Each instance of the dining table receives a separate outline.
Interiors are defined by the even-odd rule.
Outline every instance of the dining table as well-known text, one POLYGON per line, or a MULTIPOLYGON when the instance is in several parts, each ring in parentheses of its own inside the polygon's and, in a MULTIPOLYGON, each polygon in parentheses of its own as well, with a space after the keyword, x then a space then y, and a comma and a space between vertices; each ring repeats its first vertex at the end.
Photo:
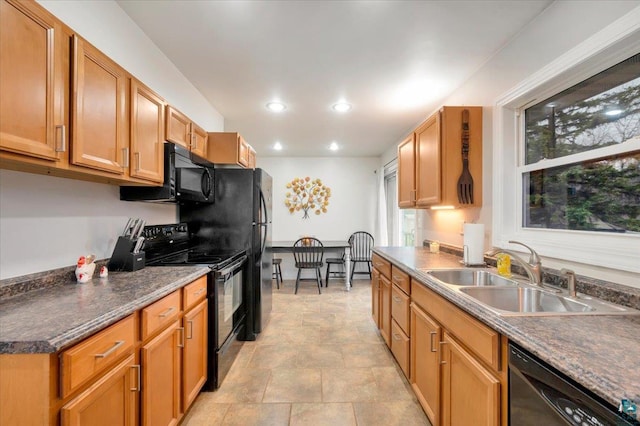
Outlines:
MULTIPOLYGON (((323 246, 324 252, 340 252, 344 253, 345 267, 345 290, 349 292, 351 288, 350 277, 350 246, 347 240, 320 240, 323 246)), ((293 247, 296 241, 271 241, 271 251, 274 253, 293 253, 293 247)))

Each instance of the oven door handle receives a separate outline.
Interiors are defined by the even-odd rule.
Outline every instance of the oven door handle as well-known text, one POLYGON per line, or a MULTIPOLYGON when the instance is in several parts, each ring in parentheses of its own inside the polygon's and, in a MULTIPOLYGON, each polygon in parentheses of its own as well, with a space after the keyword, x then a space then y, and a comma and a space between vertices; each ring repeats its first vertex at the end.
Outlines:
POLYGON ((214 271, 216 275, 220 276, 224 276, 234 271, 244 264, 244 263, 247 259, 247 255, 244 255, 234 263, 223 269, 218 271, 214 271))

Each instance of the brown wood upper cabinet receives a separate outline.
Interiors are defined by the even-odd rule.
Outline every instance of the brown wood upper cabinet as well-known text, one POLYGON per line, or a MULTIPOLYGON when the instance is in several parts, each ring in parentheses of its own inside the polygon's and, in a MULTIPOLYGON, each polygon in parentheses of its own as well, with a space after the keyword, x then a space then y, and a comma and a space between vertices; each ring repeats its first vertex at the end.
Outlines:
POLYGON ((200 127, 195 124, 185 115, 170 105, 166 105, 166 140, 182 146, 195 154, 205 158, 207 157, 207 133, 200 127))
POLYGON ((130 128, 131 132, 130 137, 130 173, 132 177, 147 180, 153 182, 162 183, 164 179, 163 161, 164 151, 164 133, 165 121, 164 117, 165 107, 164 100, 136 79, 132 78, 130 93, 131 97, 130 128))
POLYGON ((0 50, 2 54, 0 61, 0 148, 3 159, 30 158, 46 160, 40 164, 56 167, 68 163, 67 149, 68 121, 67 112, 69 80, 69 35, 64 33, 60 22, 35 3, 10 0, 1 0, 0 5, 0 50))
POLYGON ((72 73, 74 93, 72 97, 72 136, 71 159, 72 164, 91 168, 119 175, 128 175, 129 159, 129 151, 126 114, 128 78, 126 71, 93 46, 75 34, 73 40, 73 58, 72 73))
POLYGON ((478 207, 482 205, 482 107, 469 107, 445 106, 426 120, 406 139, 398 145, 399 184, 398 195, 400 208, 427 208, 439 206, 464 207, 478 207), (463 204, 458 201, 457 183, 462 171, 462 113, 465 109, 469 111, 469 170, 473 179, 473 203, 463 204))
POLYGON ((256 151, 251 147, 239 133, 233 132, 210 132, 208 135, 208 153, 207 158, 213 162, 219 164, 231 164, 240 166, 244 168, 255 168, 256 151))

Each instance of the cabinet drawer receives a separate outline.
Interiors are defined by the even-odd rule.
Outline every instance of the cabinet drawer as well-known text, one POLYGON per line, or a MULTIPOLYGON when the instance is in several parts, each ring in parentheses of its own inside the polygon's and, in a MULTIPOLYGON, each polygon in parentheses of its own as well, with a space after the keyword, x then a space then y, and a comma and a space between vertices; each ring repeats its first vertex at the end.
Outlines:
POLYGON ((416 281, 412 281, 412 300, 419 305, 479 358, 497 371, 500 369, 500 336, 498 332, 483 324, 451 303, 416 281))
POLYGON ((410 377, 409 373, 410 373, 409 369, 410 361, 409 357, 410 351, 410 338, 404 333, 396 322, 392 320, 391 350, 399 365, 407 378, 410 377))
POLYGON ((146 340, 150 336, 175 320, 180 315, 181 297, 181 290, 177 290, 169 295, 147 307, 142 310, 142 315, 141 319, 142 327, 142 340, 146 340))
POLYGON ((81 385, 116 362, 122 354, 131 352, 136 342, 135 322, 134 315, 130 316, 88 338, 82 342, 61 353, 60 357, 61 367, 61 389, 63 398, 70 394, 81 385))
POLYGON ((183 310, 186 311, 188 310, 206 297, 207 285, 207 275, 201 277, 189 284, 183 288, 183 310))
POLYGON ((374 253, 372 256, 372 264, 381 274, 390 279, 391 277, 391 266, 390 262, 389 262, 378 255, 374 253))
POLYGON ((391 272, 391 281, 397 286, 401 289, 407 294, 410 294, 410 279, 409 275, 405 273, 396 267, 392 265, 391 272))
POLYGON ((410 324, 410 297, 407 295, 395 285, 392 285, 391 304, 391 313, 392 317, 405 334, 409 334, 410 330, 409 326, 410 324))

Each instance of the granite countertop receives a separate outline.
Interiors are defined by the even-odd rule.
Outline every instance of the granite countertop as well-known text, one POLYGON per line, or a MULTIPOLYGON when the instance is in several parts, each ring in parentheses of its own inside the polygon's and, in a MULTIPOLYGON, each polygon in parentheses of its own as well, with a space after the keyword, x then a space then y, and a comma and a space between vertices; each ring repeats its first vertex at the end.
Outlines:
POLYGON ((419 268, 447 268, 462 267, 459 257, 444 253, 430 253, 428 249, 413 247, 377 247, 373 250, 426 286, 518 344, 566 375, 578 382, 616 407, 623 398, 640 401, 640 315, 580 315, 503 317, 449 288, 429 279, 419 268))
POLYGON ((70 274, 65 275, 65 279, 56 284, 0 299, 0 354, 41 353, 54 353, 79 341, 110 325, 200 277, 208 273, 210 269, 204 266, 181 266, 177 267, 150 267, 134 272, 110 272, 107 278, 96 277, 84 284, 77 284, 70 274))

